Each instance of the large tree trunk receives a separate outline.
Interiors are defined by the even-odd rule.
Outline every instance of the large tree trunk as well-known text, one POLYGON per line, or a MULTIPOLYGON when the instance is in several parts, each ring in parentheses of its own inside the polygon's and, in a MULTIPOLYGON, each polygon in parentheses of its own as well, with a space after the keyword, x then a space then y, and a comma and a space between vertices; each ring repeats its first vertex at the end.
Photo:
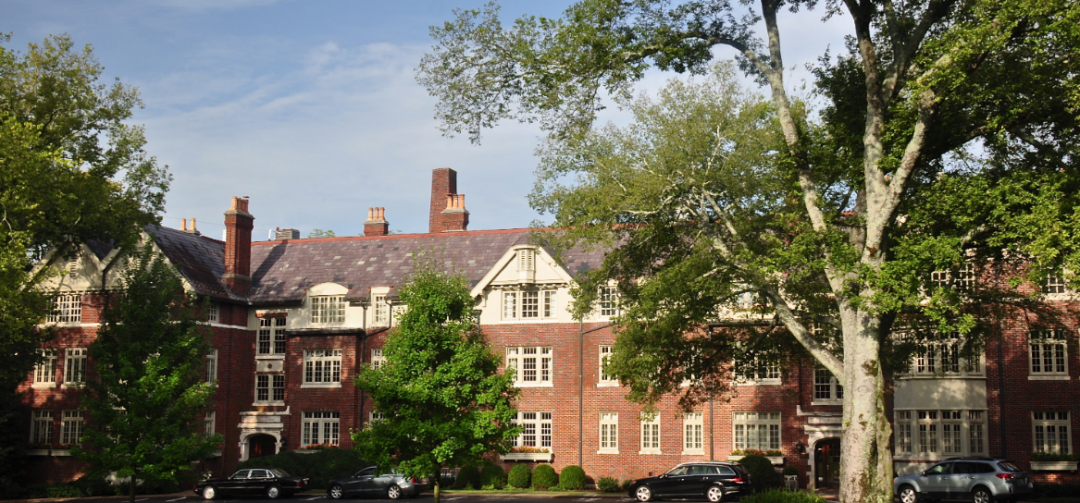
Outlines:
POLYGON ((840 473, 840 501, 844 503, 892 503, 892 480, 891 425, 886 413, 884 376, 880 363, 880 343, 878 319, 868 313, 847 305, 841 307, 843 326, 845 373, 841 380, 844 386, 844 393, 840 473))

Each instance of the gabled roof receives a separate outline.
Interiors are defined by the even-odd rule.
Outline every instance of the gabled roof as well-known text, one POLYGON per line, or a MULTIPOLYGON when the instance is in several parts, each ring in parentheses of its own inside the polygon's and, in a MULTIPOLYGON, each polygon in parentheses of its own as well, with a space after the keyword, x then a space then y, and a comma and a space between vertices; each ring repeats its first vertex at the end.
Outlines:
POLYGON ((245 296, 233 294, 222 282, 221 278, 224 273, 224 242, 196 234, 160 226, 147 226, 146 232, 154 235, 155 242, 168 259, 199 294, 221 299, 246 300, 245 296))

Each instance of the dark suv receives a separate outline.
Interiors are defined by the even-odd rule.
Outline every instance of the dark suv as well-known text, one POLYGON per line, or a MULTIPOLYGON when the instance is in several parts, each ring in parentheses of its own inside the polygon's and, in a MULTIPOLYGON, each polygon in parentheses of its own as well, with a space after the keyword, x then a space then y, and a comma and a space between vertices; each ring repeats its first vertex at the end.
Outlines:
POLYGON ((660 498, 686 498, 703 497, 713 503, 719 502, 728 497, 751 493, 751 478, 749 473, 742 465, 732 462, 708 461, 710 462, 692 462, 680 464, 660 476, 640 479, 630 482, 629 495, 642 502, 660 498))
POLYGON ((996 500, 1015 500, 1018 496, 1032 493, 1033 487, 1026 473, 1009 460, 986 458, 954 458, 936 464, 919 474, 898 477, 894 479, 894 493, 902 503, 916 503, 923 499, 971 499, 976 503, 989 503, 996 500))

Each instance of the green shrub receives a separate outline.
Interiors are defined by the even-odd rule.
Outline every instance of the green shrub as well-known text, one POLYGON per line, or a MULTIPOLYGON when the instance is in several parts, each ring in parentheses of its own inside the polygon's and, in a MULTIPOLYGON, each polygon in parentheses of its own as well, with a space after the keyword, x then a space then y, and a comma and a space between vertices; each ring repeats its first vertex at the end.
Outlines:
POLYGON ((810 493, 799 491, 792 492, 775 489, 771 489, 763 492, 757 492, 751 495, 741 497, 740 502, 743 503, 825 503, 826 501, 821 495, 814 493, 810 493))
POLYGON ((553 467, 547 464, 540 464, 533 470, 532 477, 532 488, 535 489, 541 490, 558 487, 559 482, 559 478, 553 467))
POLYGON ((597 480, 597 487, 601 492, 608 493, 613 493, 620 492, 620 487, 618 478, 606 477, 602 477, 597 480))
POLYGON ((584 471, 580 466, 574 465, 565 467, 560 476, 559 488, 563 490, 579 490, 584 489, 586 479, 586 475, 584 471))
POLYGON ((300 453, 292 451, 247 460, 238 464, 237 469, 248 468, 279 468, 296 477, 305 477, 310 479, 310 487, 314 489, 324 489, 328 486, 329 480, 349 475, 369 465, 363 461, 355 451, 337 448, 321 448, 312 453, 300 453))
POLYGON ((527 488, 530 484, 531 472, 528 464, 524 463, 516 463, 511 468, 508 475, 508 483, 511 487, 518 488, 527 488))
POLYGON ((479 489, 481 486, 481 478, 479 469, 475 466, 471 465, 466 465, 460 469, 453 487, 456 489, 479 489))
POLYGON ((627 479, 622 482, 622 483, 620 487, 622 492, 628 492, 630 488, 634 481, 634 479, 627 479))
POLYGON ((500 490, 506 488, 507 476, 502 466, 493 464, 486 464, 480 472, 481 484, 486 489, 488 485, 495 489, 500 490))
POLYGON ((741 459, 739 463, 745 467, 750 472, 755 489, 760 490, 766 490, 780 487, 782 480, 767 457, 756 455, 747 455, 741 459))
POLYGON ((795 475, 799 475, 799 471, 798 468, 792 465, 786 465, 783 469, 782 475, 786 476, 795 475))

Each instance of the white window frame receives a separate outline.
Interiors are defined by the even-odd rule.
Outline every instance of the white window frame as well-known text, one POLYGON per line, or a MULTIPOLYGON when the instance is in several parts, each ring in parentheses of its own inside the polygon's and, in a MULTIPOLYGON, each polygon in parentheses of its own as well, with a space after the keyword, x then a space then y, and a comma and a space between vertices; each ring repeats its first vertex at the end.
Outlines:
POLYGON ((988 451, 986 411, 957 409, 947 410, 914 410, 905 409, 894 411, 895 423, 894 456, 898 459, 934 460, 965 456, 985 456, 988 451))
POLYGON ((599 448, 596 454, 619 454, 619 435, 618 412, 601 412, 599 415, 599 448))
POLYGON ((553 348, 549 346, 529 347, 506 347, 506 372, 514 372, 516 387, 548 387, 553 386, 553 348))
POLYGON ((342 375, 342 349, 311 349, 304 351, 304 372, 302 388, 318 388, 341 387, 342 375))
POLYGON ((1029 379, 1033 380, 1044 379, 1069 379, 1067 341, 1070 333, 1063 329, 1046 329, 1029 331, 1029 379), (1053 367, 1047 371, 1047 366, 1053 367))
POLYGON ((813 397, 811 405, 843 405, 843 387, 832 373, 824 368, 820 367, 814 370, 814 380, 812 389, 813 397), (827 374, 828 379, 828 383, 825 382, 824 378, 827 374))
POLYGON ((216 411, 209 411, 204 414, 204 435, 207 437, 214 435, 216 430, 216 411))
POLYGON ((598 348, 599 357, 598 378, 597 387, 618 387, 620 384, 618 380, 613 376, 606 373, 606 366, 610 360, 613 350, 613 345, 600 345, 598 348))
POLYGON ((542 290, 542 317, 545 319, 549 319, 556 318, 558 314, 557 311, 557 301, 558 299, 557 290, 550 289, 542 290))
POLYGON ((699 412, 688 412, 683 414, 683 455, 704 455, 704 430, 703 413, 699 412))
POLYGON ((259 330, 257 331, 256 350, 256 357, 270 357, 274 358, 283 357, 287 350, 286 338, 284 332, 287 326, 287 317, 264 317, 259 319, 259 330))
POLYGON ((311 296, 311 323, 322 325, 343 323, 345 320, 345 311, 346 303, 343 295, 322 295, 322 296, 311 296))
POLYGON ((372 369, 378 369, 382 367, 386 364, 387 360, 383 353, 383 348, 372 348, 370 361, 372 369))
POLYGON ((57 378, 56 374, 58 359, 56 348, 43 348, 39 350, 40 359, 39 362, 35 364, 33 386, 35 388, 50 388, 56 385, 57 378))
POLYGON ((219 323, 220 319, 220 305, 215 302, 207 302, 207 323, 219 323))
POLYGON ((255 386, 255 404, 262 405, 283 405, 286 386, 285 379, 285 375, 280 373, 261 373, 256 373, 255 386))
POLYGON ((52 410, 32 410, 32 416, 30 438, 31 444, 36 444, 47 445, 52 443, 52 439, 54 419, 52 410))
POLYGON ((775 450, 780 450, 783 445, 781 435, 782 425, 780 412, 736 411, 733 415, 733 445, 735 450, 757 449, 762 451, 775 450))
POLYGON ((530 271, 535 272, 535 264, 536 250, 529 248, 524 249, 517 250, 517 271, 530 271))
POLYGON ((85 384, 88 359, 88 353, 87 348, 65 348, 64 378, 63 386, 81 386, 85 384))
POLYGON ((390 306, 386 299, 387 298, 387 294, 373 294, 372 299, 372 322, 373 326, 388 326, 390 322, 390 306))
POLYGON ((966 377, 983 376, 983 353, 971 358, 961 356, 961 343, 956 336, 944 341, 928 343, 917 351, 911 365, 911 373, 909 377, 937 378, 942 377, 966 377))
POLYGON ((216 383, 218 379, 218 349, 211 349, 207 352, 206 359, 206 370, 205 374, 206 382, 211 383, 216 383))
POLYGON ((557 318, 556 303, 557 298, 557 290, 546 288, 526 288, 504 288, 498 291, 501 302, 501 319, 505 321, 534 321, 557 318))
POLYGON ((521 432, 514 442, 514 447, 529 447, 541 449, 547 449, 548 452, 552 452, 553 444, 553 429, 552 412, 523 412, 519 411, 513 423, 521 427, 521 432))
POLYGON ((301 448, 319 445, 336 446, 340 445, 340 411, 304 411, 302 422, 301 448))
POLYGON ((642 415, 640 422, 640 449, 639 454, 646 455, 657 455, 662 454, 661 449, 661 420, 659 414, 654 414, 650 416, 646 415, 642 415))
POLYGON ((1068 293, 1068 284, 1065 279, 1065 275, 1063 270, 1059 268, 1058 269, 1047 271, 1046 277, 1043 283, 1040 287, 1041 292, 1048 295, 1063 294, 1068 293))
POLYGON ((76 324, 81 323, 82 308, 81 310, 82 294, 58 294, 53 297, 53 311, 48 314, 46 318, 46 323, 69 324, 76 324))
POLYGON ((74 445, 79 443, 79 440, 82 436, 84 427, 83 414, 81 410, 64 410, 62 416, 60 445, 74 445))
POLYGON ((978 282, 977 270, 974 263, 970 262, 966 262, 957 270, 955 276, 951 270, 940 270, 931 272, 931 283, 939 287, 945 287, 952 288, 959 292, 966 293, 973 291, 978 282))
POLYGON ((372 422, 385 419, 386 417, 385 413, 378 411, 369 411, 369 419, 368 424, 370 425, 372 422))
POLYGON ((601 317, 616 317, 620 315, 619 295, 618 288, 613 285, 605 285, 599 287, 599 291, 597 299, 598 312, 601 317))
POLYGON ((1032 411, 1032 430, 1033 452, 1061 454, 1071 454, 1072 439, 1070 435, 1070 411, 1032 411))
POLYGON ((736 369, 735 378, 737 384, 746 385, 778 385, 782 384, 782 375, 780 365, 774 362, 769 362, 762 366, 759 358, 755 358, 750 361, 748 365, 740 365, 738 361, 733 364, 736 369))

